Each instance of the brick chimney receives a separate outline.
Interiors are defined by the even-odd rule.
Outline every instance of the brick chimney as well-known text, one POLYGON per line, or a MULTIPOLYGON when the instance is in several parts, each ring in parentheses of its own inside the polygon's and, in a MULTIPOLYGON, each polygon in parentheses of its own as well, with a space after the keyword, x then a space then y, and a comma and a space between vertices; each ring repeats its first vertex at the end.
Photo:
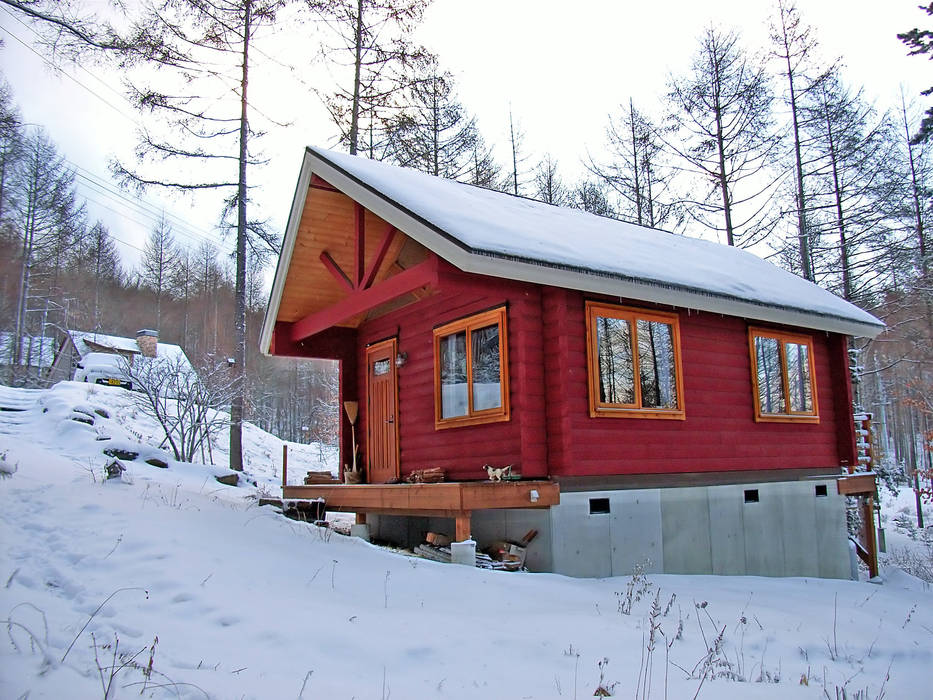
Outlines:
POLYGON ((136 340, 142 356, 154 358, 157 356, 158 338, 158 331, 146 329, 142 329, 137 332, 136 340))

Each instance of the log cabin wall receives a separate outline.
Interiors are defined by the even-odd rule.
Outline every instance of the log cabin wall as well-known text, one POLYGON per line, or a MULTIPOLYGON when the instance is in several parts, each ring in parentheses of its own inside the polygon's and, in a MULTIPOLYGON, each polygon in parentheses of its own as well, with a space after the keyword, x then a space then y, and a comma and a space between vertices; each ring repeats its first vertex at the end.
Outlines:
MULTIPOLYGON (((547 463, 541 298, 540 286, 489 277, 456 275, 441 281, 437 292, 414 303, 365 323, 359 328, 357 354, 364 357, 366 345, 396 336, 399 352, 407 354, 407 361, 398 371, 400 473, 402 477, 417 469, 440 467, 446 471, 448 480, 488 479, 482 467, 487 463, 497 466, 510 464, 525 477, 547 476, 547 463), (435 430, 433 328, 503 304, 507 305, 510 405, 511 417, 509 421, 435 430)), ((358 439, 365 441, 368 415, 364 408, 366 386, 365 363, 359 362, 357 375, 362 418, 357 428, 358 439)))
MULTIPOLYGON (((679 311, 686 420, 589 417, 584 299, 589 298, 573 290, 545 289, 543 305, 547 320, 544 326, 550 475, 555 476, 604 476, 608 475, 831 468, 852 457, 848 450, 850 392, 844 354, 845 337, 820 331, 792 330, 812 337, 819 415, 819 424, 785 423, 755 423, 748 336, 749 323, 744 319, 701 312, 679 311)), ((641 303, 622 300, 623 305, 652 308, 641 303)))

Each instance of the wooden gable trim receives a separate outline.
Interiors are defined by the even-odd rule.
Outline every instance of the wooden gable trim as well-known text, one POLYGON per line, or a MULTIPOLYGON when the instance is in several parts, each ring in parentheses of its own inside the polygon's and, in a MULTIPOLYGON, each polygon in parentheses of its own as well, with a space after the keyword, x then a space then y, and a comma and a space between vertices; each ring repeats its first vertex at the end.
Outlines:
POLYGON ((341 323, 348 319, 404 294, 425 286, 438 286, 438 266, 437 257, 433 255, 426 260, 367 289, 358 289, 342 300, 326 309, 309 315, 293 323, 291 328, 290 337, 291 342, 296 343, 323 330, 341 323))

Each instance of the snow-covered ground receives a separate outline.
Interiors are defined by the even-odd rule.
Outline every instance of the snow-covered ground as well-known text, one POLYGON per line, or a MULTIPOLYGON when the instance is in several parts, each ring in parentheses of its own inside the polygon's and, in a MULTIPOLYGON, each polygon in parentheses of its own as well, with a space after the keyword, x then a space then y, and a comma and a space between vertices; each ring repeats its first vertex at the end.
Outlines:
MULTIPOLYGON (((928 585, 896 569, 887 569, 881 583, 807 579, 657 575, 596 580, 472 569, 410 558, 308 524, 293 522, 256 503, 257 490, 272 491, 280 479, 281 441, 253 428, 246 432, 248 475, 259 487, 225 487, 212 478, 227 469, 169 462, 165 470, 145 464, 158 431, 120 389, 63 383, 44 393, 0 388, 0 404, 25 410, 0 412, 0 469, 8 475, 0 483, 0 698, 90 698, 143 696, 183 698, 591 698, 600 686, 619 698, 702 698, 834 698, 843 686, 850 698, 929 698, 933 644, 933 592, 928 585), (140 453, 123 479, 101 480, 104 446, 119 443, 140 453)), ((295 468, 321 469, 316 448, 288 458, 295 468)))

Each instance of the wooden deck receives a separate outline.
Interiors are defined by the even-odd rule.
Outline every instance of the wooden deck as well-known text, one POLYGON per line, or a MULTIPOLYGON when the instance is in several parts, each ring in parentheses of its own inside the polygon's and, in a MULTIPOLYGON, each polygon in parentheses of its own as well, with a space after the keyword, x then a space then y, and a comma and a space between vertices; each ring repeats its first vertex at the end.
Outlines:
POLYGON ((450 482, 426 484, 295 485, 283 486, 283 499, 325 499, 327 510, 357 513, 359 522, 365 522, 365 513, 454 518, 456 523, 456 540, 462 541, 470 537, 470 517, 473 510, 508 508, 546 508, 560 503, 559 485, 548 480, 510 482, 450 482))

